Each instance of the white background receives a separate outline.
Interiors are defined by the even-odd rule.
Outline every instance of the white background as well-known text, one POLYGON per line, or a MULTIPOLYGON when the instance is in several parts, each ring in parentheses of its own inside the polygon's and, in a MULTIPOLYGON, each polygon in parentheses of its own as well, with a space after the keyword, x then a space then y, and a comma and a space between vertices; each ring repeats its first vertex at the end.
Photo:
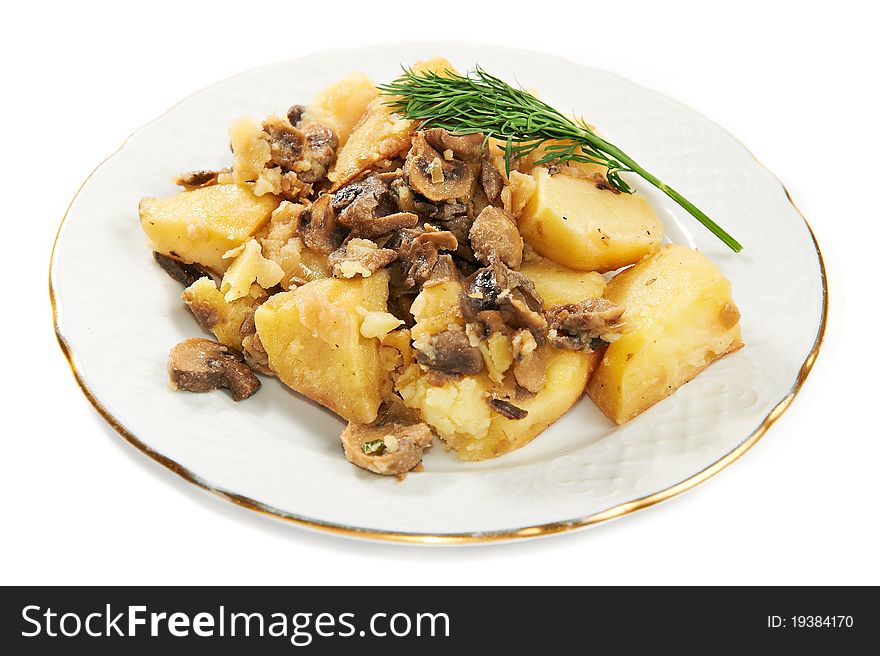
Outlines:
POLYGON ((876 185, 879 178, 878 11, 872 2, 682 2, 508 3, 445 1, 407 10, 407 4, 274 2, 17 3, 4 9, 0 47, 3 74, 0 229, 2 233, 2 407, 0 583, 214 584, 535 583, 641 584, 652 583, 880 583, 877 472, 880 459, 877 261, 880 250, 876 185), (417 548, 351 541, 280 524, 201 492, 134 450, 107 427, 82 396, 54 339, 46 281, 51 245, 62 215, 81 182, 129 133, 196 89, 245 69, 327 48, 423 38, 473 41, 541 50, 612 71, 685 102, 731 131, 783 180, 816 232, 829 271, 831 311, 826 339, 815 369, 793 406, 756 447, 730 468, 682 497, 608 525, 537 542, 465 548, 417 548))

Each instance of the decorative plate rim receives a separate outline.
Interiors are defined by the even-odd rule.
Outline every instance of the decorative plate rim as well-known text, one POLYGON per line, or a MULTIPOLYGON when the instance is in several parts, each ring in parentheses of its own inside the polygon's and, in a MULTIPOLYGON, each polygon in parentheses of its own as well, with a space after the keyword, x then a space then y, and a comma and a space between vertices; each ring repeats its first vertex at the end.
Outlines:
MULTIPOLYGON (((722 131, 745 150, 759 166, 779 184, 788 201, 803 221, 812 242, 818 262, 822 288, 822 309, 816 337, 791 386, 781 400, 776 403, 759 424, 741 443, 716 461, 695 474, 660 491, 576 519, 539 524, 512 529, 450 533, 407 532, 361 528, 304 517, 235 493, 212 484, 170 458, 152 449, 132 432, 101 403, 92 391, 79 368, 76 356, 62 330, 54 283, 57 246, 72 207, 85 186, 102 166, 123 150, 132 138, 146 126, 162 118, 182 103, 207 89, 231 79, 274 65, 297 62, 316 53, 305 56, 259 66, 220 80, 190 94, 173 105, 160 115, 137 128, 109 155, 100 162, 82 182, 67 207, 55 236, 50 257, 48 283, 53 322, 56 338, 80 390, 99 415, 128 443, 153 460, 195 486, 247 509, 309 529, 352 538, 396 543, 430 545, 486 544, 549 536, 581 529, 637 512, 674 497, 702 483, 730 465, 756 444, 792 403, 811 371, 823 343, 827 323, 829 300, 826 268, 821 250, 811 226, 780 179, 771 171, 741 142, 721 126, 692 108, 687 108, 722 131)), ((582 65, 562 57, 525 49, 490 46, 493 50, 507 50, 559 59, 578 66, 582 65)), ((321 52, 338 53, 359 51, 370 47, 360 48, 334 49, 321 52)), ((642 89, 646 88, 614 73, 608 72, 642 89)), ((443 46, 455 46, 454 41, 443 46)), ((666 98, 665 94, 649 90, 666 98)), ((407 41, 395 45, 406 46, 407 41)))

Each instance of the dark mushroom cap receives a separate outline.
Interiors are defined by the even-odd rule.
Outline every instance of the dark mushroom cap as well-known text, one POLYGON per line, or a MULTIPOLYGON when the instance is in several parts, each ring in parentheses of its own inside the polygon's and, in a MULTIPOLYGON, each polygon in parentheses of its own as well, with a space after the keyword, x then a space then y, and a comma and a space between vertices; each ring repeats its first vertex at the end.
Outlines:
POLYGON ((418 132, 414 138, 404 166, 404 172, 410 185, 414 190, 432 201, 444 201, 458 199, 469 199, 473 192, 473 188, 479 168, 477 164, 465 162, 454 158, 448 160, 428 143, 423 132, 418 132))
POLYGON ((220 343, 205 338, 192 338, 179 343, 171 350, 168 363, 170 382, 178 389, 194 392, 207 392, 223 387, 229 388, 235 401, 246 399, 255 393, 261 385, 259 380, 245 363, 242 354, 220 343))

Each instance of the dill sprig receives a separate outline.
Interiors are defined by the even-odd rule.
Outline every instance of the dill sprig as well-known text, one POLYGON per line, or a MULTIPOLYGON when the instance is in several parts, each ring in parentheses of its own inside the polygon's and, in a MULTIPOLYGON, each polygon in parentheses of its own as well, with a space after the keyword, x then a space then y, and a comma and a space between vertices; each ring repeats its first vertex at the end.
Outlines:
POLYGON ((543 146, 545 152, 535 163, 544 165, 574 162, 597 164, 607 168, 606 178, 611 186, 624 193, 633 193, 631 186, 621 177, 621 173, 635 173, 669 196, 735 252, 743 250, 741 244, 686 198, 644 169, 628 155, 596 134, 582 118, 569 118, 523 89, 514 87, 478 67, 464 76, 453 72, 416 72, 408 68, 394 82, 378 87, 382 93, 390 97, 386 104, 394 111, 427 127, 440 127, 457 134, 479 133, 505 142, 505 166, 509 175, 513 160, 524 156, 543 146))

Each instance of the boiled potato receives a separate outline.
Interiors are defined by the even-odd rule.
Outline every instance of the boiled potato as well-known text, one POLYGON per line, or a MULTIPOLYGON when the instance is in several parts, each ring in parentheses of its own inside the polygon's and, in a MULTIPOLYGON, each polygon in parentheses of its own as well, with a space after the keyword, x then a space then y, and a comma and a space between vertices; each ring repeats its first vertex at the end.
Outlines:
POLYGON ((333 184, 332 190, 338 189, 365 171, 380 165, 384 161, 403 154, 409 149, 414 126, 413 122, 391 112, 385 104, 387 99, 378 96, 370 102, 366 111, 353 128, 347 141, 338 153, 336 163, 328 175, 333 184))
POLYGON ((203 277, 184 290, 182 298, 192 312, 201 326, 213 333, 219 342, 237 350, 242 350, 242 337, 248 333, 241 328, 252 317, 256 308, 267 296, 266 292, 256 285, 251 286, 249 294, 228 303, 211 278, 203 277))
POLYGON ((498 384, 493 382, 486 373, 446 381, 442 386, 433 385, 428 376, 416 365, 411 365, 398 380, 396 388, 407 406, 419 409, 425 422, 432 426, 462 460, 477 461, 495 457, 525 445, 570 409, 580 397, 598 358, 597 354, 580 351, 561 351, 546 345, 539 348, 546 363, 546 384, 542 390, 530 398, 511 401, 515 406, 529 413, 523 419, 510 419, 496 412, 487 402, 488 394, 494 394, 516 399, 512 384, 498 384))
POLYGON ((738 310, 731 295, 731 285, 718 268, 701 253, 679 245, 668 245, 656 253, 614 277, 606 288, 605 297, 627 309, 624 318, 629 330, 608 347, 588 386, 589 395, 608 417, 621 425, 669 395, 679 387, 692 379, 713 361, 742 347, 738 310))
POLYGON ((230 124, 227 131, 233 153, 233 178, 236 183, 243 185, 258 181, 266 165, 271 160, 271 148, 261 124, 248 116, 241 116, 230 124))
POLYGON ((540 254, 568 267, 585 271, 611 271, 634 263, 658 249, 663 234, 661 222, 647 200, 638 194, 616 194, 609 190, 599 189, 594 181, 573 176, 559 174, 551 176, 544 167, 536 167, 530 172, 536 183, 536 188, 519 219, 518 225, 525 240, 540 254))
POLYGON ((558 304, 577 303, 589 298, 602 298, 605 288, 605 280, 601 273, 578 271, 558 264, 546 258, 540 258, 524 262, 521 267, 520 272, 530 278, 547 306, 558 304))
POLYGON ((303 123, 319 123, 332 129, 338 138, 340 147, 345 144, 354 126, 365 112, 370 102, 377 97, 379 93, 373 82, 364 73, 355 73, 332 84, 320 92, 312 104, 310 104, 301 119, 303 123))
POLYGON ((363 316, 370 312, 386 312, 388 294, 389 274, 384 269, 366 278, 315 280, 292 291, 275 294, 258 308, 254 316, 257 333, 268 356, 269 366, 285 384, 354 423, 369 423, 375 420, 380 404, 390 391, 392 378, 380 359, 380 343, 378 339, 364 337, 360 332, 363 316))
MULTIPOLYGON (((374 97, 353 126, 344 146, 340 148, 335 165, 327 177, 333 184, 331 191, 338 189, 365 171, 381 165, 383 161, 402 155, 411 147, 411 135, 415 129, 415 123, 391 112, 385 103, 389 100, 384 97, 374 97)), ((446 58, 436 57, 428 60, 418 62, 412 67, 414 71, 422 73, 432 71, 442 75, 446 71, 456 71, 446 58)))
POLYGON ((421 291, 411 305, 410 311, 417 324, 412 329, 413 340, 418 340, 429 335, 435 334, 447 329, 453 324, 464 326, 464 321, 461 311, 461 304, 460 297, 464 289, 459 281, 445 281, 438 284, 423 287, 421 291))
POLYGON ((139 205, 139 215, 144 230, 151 242, 153 250, 188 263, 197 263, 219 273, 225 272, 233 260, 223 259, 223 254, 241 245, 267 222, 279 201, 273 196, 256 197, 245 187, 233 184, 223 184, 182 192, 166 198, 143 198, 139 205))
MULTIPOLYGON (((504 398, 517 399, 511 370, 513 362, 510 337, 499 332, 478 343, 486 367, 480 374, 448 379, 438 387, 436 378, 416 364, 410 365, 396 381, 396 389, 408 406, 420 410, 424 420, 454 449, 461 460, 480 460, 497 456, 524 445, 565 413, 581 397, 589 375, 598 361, 594 353, 557 350, 545 344, 534 354, 544 363, 546 384, 535 396, 510 402, 529 413, 523 419, 509 419, 495 411, 487 402, 489 393, 504 398)), ((460 308, 461 282, 446 281, 423 289, 412 304, 411 311, 416 323, 410 330, 416 349, 427 336, 447 330, 463 329, 464 323, 460 308)), ((541 260, 524 264, 523 273, 534 275, 535 284, 555 301, 574 302, 601 295, 604 285, 602 275, 571 271, 551 262, 541 260)))

